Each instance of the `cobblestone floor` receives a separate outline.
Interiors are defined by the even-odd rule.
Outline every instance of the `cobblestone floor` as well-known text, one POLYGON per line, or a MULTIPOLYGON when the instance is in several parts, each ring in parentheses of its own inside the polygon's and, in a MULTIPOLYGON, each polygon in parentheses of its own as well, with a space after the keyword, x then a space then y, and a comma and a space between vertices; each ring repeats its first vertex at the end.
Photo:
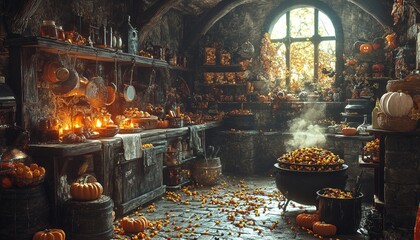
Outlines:
MULTIPOLYGON (((275 186, 275 178, 267 177, 250 177, 246 178, 230 177, 224 177, 220 184, 213 187, 193 186, 172 192, 167 192, 164 196, 128 215, 132 216, 144 215, 151 223, 151 227, 139 234, 125 234, 120 225, 120 219, 116 219, 114 226, 115 231, 114 239, 201 239, 205 240, 230 239, 315 239, 320 238, 301 229, 296 225, 295 218, 297 214, 306 211, 315 211, 315 206, 305 206, 291 202, 285 212, 279 208, 279 204, 283 203, 284 199, 275 186)), ((350 235, 337 235, 327 239, 347 239, 352 240, 369 239, 360 233, 350 235)))

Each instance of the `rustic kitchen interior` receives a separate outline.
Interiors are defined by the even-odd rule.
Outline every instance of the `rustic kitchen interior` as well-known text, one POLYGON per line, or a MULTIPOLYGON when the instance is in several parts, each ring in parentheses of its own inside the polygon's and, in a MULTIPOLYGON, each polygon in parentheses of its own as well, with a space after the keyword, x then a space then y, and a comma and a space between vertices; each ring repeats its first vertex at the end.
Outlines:
POLYGON ((419 0, 183 0, 102 0, 1 0, 0 9, 0 239, 38 240, 45 239, 93 240, 118 239, 412 239, 420 239, 420 11, 419 0))

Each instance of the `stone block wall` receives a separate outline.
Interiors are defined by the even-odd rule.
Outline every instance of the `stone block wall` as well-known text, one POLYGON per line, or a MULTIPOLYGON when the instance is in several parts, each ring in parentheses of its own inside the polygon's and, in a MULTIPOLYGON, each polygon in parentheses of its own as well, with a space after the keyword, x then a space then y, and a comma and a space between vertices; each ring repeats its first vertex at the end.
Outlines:
POLYGON ((384 218, 385 234, 387 239, 393 239, 396 237, 400 239, 412 239, 413 229, 415 222, 418 205, 420 201, 420 137, 416 136, 396 135, 388 135, 385 139, 385 157, 384 180, 384 201, 385 207, 384 218))

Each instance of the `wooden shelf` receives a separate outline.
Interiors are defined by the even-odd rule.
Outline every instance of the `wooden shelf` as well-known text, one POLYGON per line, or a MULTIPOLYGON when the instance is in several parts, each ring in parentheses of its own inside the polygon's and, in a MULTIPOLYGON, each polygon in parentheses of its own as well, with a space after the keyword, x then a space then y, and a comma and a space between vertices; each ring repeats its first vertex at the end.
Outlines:
POLYGON ((36 47, 41 51, 53 54, 67 54, 76 58, 106 62, 112 62, 116 61, 122 63, 134 63, 138 66, 147 67, 164 67, 170 69, 181 70, 188 70, 181 67, 169 65, 166 61, 126 53, 112 49, 101 48, 71 44, 67 42, 57 40, 43 37, 38 37, 34 36, 32 37, 28 37, 12 39, 8 40, 8 45, 12 47, 36 47))

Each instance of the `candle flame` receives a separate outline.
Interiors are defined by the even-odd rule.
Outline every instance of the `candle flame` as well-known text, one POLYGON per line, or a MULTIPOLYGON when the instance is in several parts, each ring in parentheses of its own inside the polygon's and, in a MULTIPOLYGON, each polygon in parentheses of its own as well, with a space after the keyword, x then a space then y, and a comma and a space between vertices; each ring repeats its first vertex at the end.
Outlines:
POLYGON ((102 122, 98 119, 96 119, 96 124, 95 124, 97 128, 101 128, 102 126, 102 122))

